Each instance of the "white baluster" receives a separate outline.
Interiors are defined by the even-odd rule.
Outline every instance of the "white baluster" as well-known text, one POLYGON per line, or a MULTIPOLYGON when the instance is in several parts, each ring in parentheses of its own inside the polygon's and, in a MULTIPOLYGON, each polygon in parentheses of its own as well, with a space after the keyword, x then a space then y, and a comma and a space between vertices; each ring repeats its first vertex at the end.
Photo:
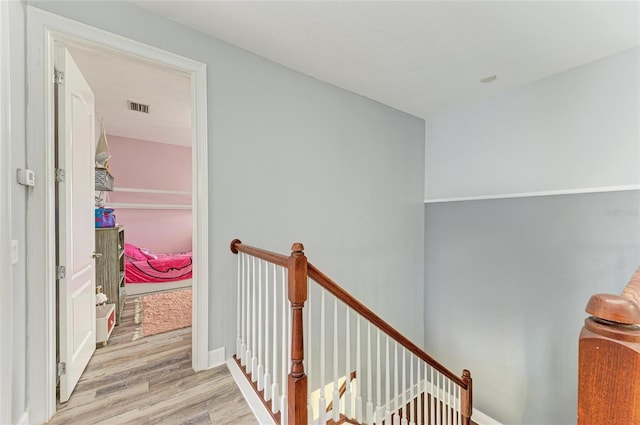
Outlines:
POLYGON ((361 332, 360 317, 358 314, 356 317, 356 372, 357 376, 356 385, 356 422, 361 423, 363 422, 363 411, 362 413, 363 402, 361 389, 361 385, 363 378, 361 366, 361 332))
POLYGON ((444 375, 441 375, 440 400, 442 400, 442 403, 440 405, 440 413, 442 425, 446 425, 446 379, 444 375))
POLYGON ((444 421, 446 425, 450 425, 449 418, 449 400, 450 380, 447 378, 445 378, 444 385, 444 407, 445 417, 444 421))
POLYGON ((424 403, 422 403, 422 398, 424 393, 422 391, 422 385, 420 385, 420 379, 422 375, 420 373, 423 363, 426 368, 427 365, 422 362, 419 358, 416 358, 417 365, 416 374, 417 379, 416 386, 416 393, 419 395, 416 399, 417 406, 417 410, 416 423, 419 425, 424 423, 424 403))
POLYGON ((236 308, 237 312, 236 321, 236 345, 235 354, 240 358, 241 342, 241 332, 240 328, 241 324, 241 268, 242 254, 240 253, 237 258, 237 304, 236 308))
POLYGON ((265 263, 265 297, 264 301, 265 309, 265 319, 264 323, 265 341, 265 346, 264 355, 265 353, 264 369, 265 369, 263 386, 264 390, 264 400, 268 402, 271 398, 271 380, 270 367, 269 350, 272 340, 269 336, 270 327, 269 324, 269 282, 268 263, 265 263))
POLYGON ((440 422, 438 414, 439 410, 439 397, 438 393, 439 389, 438 385, 439 377, 439 373, 434 369, 432 369, 433 376, 434 382, 434 391, 432 395, 432 398, 435 424, 437 425, 441 423, 440 422))
MULTIPOLYGON (((311 345, 313 340, 312 337, 312 324, 311 301, 310 282, 308 277, 307 279, 307 287, 308 301, 306 304, 307 314, 308 314, 306 339, 307 343, 305 350, 306 360, 306 371, 308 382, 311 381, 312 371, 312 350, 311 345)), ((311 399, 311 395, 312 389, 307 389, 307 408, 308 422, 313 424, 313 411, 311 399)))
POLYGON ((252 292, 253 297, 252 302, 252 341, 251 346, 252 350, 251 365, 251 377, 253 382, 256 382, 257 378, 257 343, 257 302, 256 279, 256 259, 257 258, 253 257, 252 268, 252 284, 253 288, 252 292))
POLYGON ((283 394, 281 397, 280 414, 281 421, 280 425, 287 425, 288 423, 288 405, 287 396, 283 394))
POLYGON ((406 374, 406 351, 404 347, 402 350, 402 386, 401 384, 402 392, 402 416, 401 425, 408 425, 407 414, 407 397, 406 374))
POLYGON ((439 390, 441 403, 439 403, 441 421, 442 425, 446 425, 446 377, 443 375, 441 375, 440 388, 439 390))
POLYGON ((252 347, 251 343, 252 339, 252 320, 251 316, 253 295, 252 296, 253 282, 251 271, 251 262, 253 261, 253 257, 251 257, 251 261, 247 261, 247 303, 246 307, 247 313, 247 340, 246 345, 247 349, 245 355, 245 367, 246 373, 251 373, 252 353, 252 347))
POLYGON ((320 323, 320 384, 319 413, 319 423, 324 424, 326 415, 326 403, 325 391, 326 377, 325 373, 326 363, 326 349, 325 340, 326 336, 325 307, 325 290, 321 289, 320 323))
POLYGON ((264 388, 264 375, 262 359, 263 347, 263 328, 262 324, 263 320, 262 308, 263 300, 262 292, 263 294, 262 265, 263 261, 258 259, 258 311, 257 315, 258 319, 258 326, 257 330, 258 336, 258 343, 257 356, 258 364, 256 373, 257 379, 257 387, 258 391, 262 391, 264 388))
POLYGON ((435 424, 435 405, 434 386, 435 376, 433 367, 430 367, 430 394, 431 398, 430 419, 430 424, 435 424))
POLYGON ((385 352, 385 383, 386 389, 385 393, 386 395, 385 418, 385 424, 390 424, 391 418, 391 398, 392 400, 391 389, 390 374, 389 339, 390 339, 388 335, 386 335, 385 352))
POLYGON ((429 400, 427 396, 427 369, 428 365, 425 363, 423 363, 424 367, 424 374, 422 386, 422 394, 423 398, 422 407, 422 423, 426 425, 429 419, 427 416, 427 404, 429 400))
POLYGON ((278 309, 277 308, 277 269, 275 263, 273 266, 273 344, 272 346, 273 350, 272 354, 273 360, 273 379, 271 393, 272 398, 271 401, 271 409, 273 413, 277 413, 279 410, 279 406, 278 371, 277 367, 278 363, 277 352, 278 341, 277 324, 278 323, 277 316, 278 309))
MULTIPOLYGON (((433 368, 425 364, 425 372, 424 389, 425 393, 424 398, 424 403, 427 409, 427 413, 429 416, 429 424, 435 423, 433 421, 433 368)), ((425 422, 427 421, 425 418, 425 422)))
POLYGON ((447 378, 447 425, 453 425, 451 422, 451 379, 447 378))
POLYGON ((333 413, 332 417, 335 423, 340 419, 340 399, 338 382, 339 378, 338 351, 338 300, 336 296, 334 299, 333 333, 334 338, 333 345, 333 392, 332 405, 333 413))
POLYGON ((450 423, 451 425, 455 425, 455 393, 457 384, 455 382, 451 381, 450 382, 450 423))
POLYGON ((443 425, 447 425, 446 407, 446 380, 447 378, 443 375, 442 374, 441 389, 441 398, 442 402, 441 407, 441 420, 443 425))
POLYGON ((287 317, 288 317, 287 312, 288 303, 287 296, 287 270, 283 268, 282 279, 282 328, 282 342, 281 365, 281 402, 280 406, 281 420, 281 425, 286 425, 288 422, 288 407, 287 390, 288 386, 287 381, 288 372, 287 361, 289 354, 287 352, 288 345, 286 336, 288 335, 287 328, 288 328, 287 317))
POLYGON ((246 275, 246 269, 247 257, 245 253, 240 253, 243 259, 242 264, 242 301, 241 306, 242 310, 241 314, 242 318, 241 331, 242 332, 241 339, 241 347, 239 355, 241 365, 244 366, 246 365, 246 339, 247 335, 246 330, 246 322, 247 316, 246 318, 247 300, 246 302, 247 294, 247 288, 246 288, 248 281, 246 275))
POLYGON ((376 344, 376 399, 375 418, 374 420, 376 424, 380 424, 382 420, 383 413, 382 398, 382 386, 381 381, 382 377, 381 364, 380 336, 380 329, 377 327, 376 344))
POLYGON ((367 392, 366 415, 366 419, 368 424, 373 424, 374 422, 373 408, 372 393, 372 383, 373 379, 372 368, 371 352, 372 348, 371 343, 371 324, 372 323, 368 322, 367 333, 367 392))
POLYGON ((437 372, 436 377, 437 375, 436 386, 437 397, 436 404, 436 410, 437 422, 438 424, 442 424, 442 403, 441 405, 442 397, 440 384, 441 382, 441 376, 440 372, 437 372))
POLYGON ((410 387, 409 392, 410 396, 409 405, 409 414, 410 418, 409 423, 411 425, 415 425, 415 407, 414 396, 415 398, 414 389, 414 357, 412 353, 409 353, 410 359, 410 366, 409 370, 410 376, 410 387))
POLYGON ((440 406, 440 421, 444 425, 446 425, 444 421, 446 417, 444 413, 444 409, 446 408, 446 399, 444 395, 445 391, 446 391, 445 386, 446 385, 444 375, 440 375, 440 384, 438 387, 438 391, 440 394, 439 400, 442 402, 437 404, 440 406))
MULTIPOLYGON (((346 326, 345 331, 346 350, 345 357, 346 379, 345 404, 345 413, 344 413, 347 418, 353 418, 352 405, 351 381, 350 358, 350 347, 351 343, 350 336, 350 311, 349 307, 346 307, 345 322, 346 326)), ((358 375, 356 378, 357 379, 361 378, 358 375)))
POLYGON ((400 396, 398 384, 399 383, 398 354, 398 344, 396 340, 394 347, 394 391, 395 397, 394 416, 393 425, 400 425, 400 416, 399 418, 400 410, 399 406, 400 404, 400 396))
POLYGON ((288 332, 288 336, 287 341, 288 341, 287 350, 287 376, 291 369, 292 365, 292 356, 291 358, 292 350, 292 311, 291 304, 287 297, 286 308, 288 315, 288 324, 287 328, 288 332))
POLYGON ((461 425, 461 387, 458 385, 456 385, 456 414, 457 418, 456 425, 461 425))
POLYGON ((456 404, 457 406, 456 395, 457 384, 451 380, 450 406, 449 410, 450 412, 450 424, 452 425, 456 425, 456 419, 457 411, 456 404))

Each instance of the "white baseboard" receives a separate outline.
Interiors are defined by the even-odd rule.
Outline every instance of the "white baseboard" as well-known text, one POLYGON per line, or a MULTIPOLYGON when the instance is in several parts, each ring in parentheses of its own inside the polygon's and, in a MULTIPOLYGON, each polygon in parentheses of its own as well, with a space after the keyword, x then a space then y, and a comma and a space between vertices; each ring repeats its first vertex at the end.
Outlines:
POLYGON ((221 347, 208 352, 208 368, 211 368, 219 366, 225 363, 225 347, 221 347))
POLYGON ((472 420, 479 425, 502 425, 501 423, 474 408, 472 414, 472 420))
POLYGON ((226 362, 227 366, 240 390, 260 425, 277 425, 270 414, 249 383, 237 364, 234 359, 227 359, 226 362))
POLYGON ((29 412, 27 411, 25 411, 21 416, 17 423, 17 425, 29 425, 29 412))

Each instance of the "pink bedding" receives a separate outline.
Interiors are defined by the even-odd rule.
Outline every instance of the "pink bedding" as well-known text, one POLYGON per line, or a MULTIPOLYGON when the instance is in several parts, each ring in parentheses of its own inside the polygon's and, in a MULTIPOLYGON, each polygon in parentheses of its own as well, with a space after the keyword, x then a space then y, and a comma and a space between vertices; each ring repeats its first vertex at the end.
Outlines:
POLYGON ((127 243, 125 246, 125 255, 126 283, 151 283, 177 281, 192 278, 192 253, 188 252, 168 254, 157 254, 145 249, 127 243))

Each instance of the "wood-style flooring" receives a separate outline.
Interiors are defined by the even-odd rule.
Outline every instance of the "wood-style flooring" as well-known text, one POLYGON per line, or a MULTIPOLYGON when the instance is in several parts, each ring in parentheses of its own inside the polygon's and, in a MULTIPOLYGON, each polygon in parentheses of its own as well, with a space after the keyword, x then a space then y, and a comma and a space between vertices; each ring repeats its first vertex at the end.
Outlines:
POLYGON ((209 370, 196 373, 191 369, 191 327, 142 338, 132 341, 137 326, 134 322, 134 297, 128 297, 123 313, 121 325, 115 327, 107 346, 98 348, 88 365, 69 401, 63 404, 58 403, 57 412, 48 424, 227 424, 250 425, 258 423, 225 365, 209 370))

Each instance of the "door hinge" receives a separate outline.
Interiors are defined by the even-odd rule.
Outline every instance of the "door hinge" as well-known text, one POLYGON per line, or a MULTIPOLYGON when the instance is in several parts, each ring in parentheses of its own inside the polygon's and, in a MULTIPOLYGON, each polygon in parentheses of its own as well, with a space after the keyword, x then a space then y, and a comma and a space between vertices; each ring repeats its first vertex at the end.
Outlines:
POLYGON ((57 375, 60 376, 65 375, 66 373, 66 364, 65 362, 61 362, 57 364, 57 375))
POLYGON ((64 72, 56 70, 54 70, 54 79, 53 81, 55 84, 62 85, 64 84, 64 72))
POLYGON ((57 280, 64 279, 66 276, 66 271, 65 266, 57 266, 56 269, 56 278, 57 280))
POLYGON ((55 182, 57 183, 66 181, 65 180, 65 170, 63 169, 55 169, 55 182))

